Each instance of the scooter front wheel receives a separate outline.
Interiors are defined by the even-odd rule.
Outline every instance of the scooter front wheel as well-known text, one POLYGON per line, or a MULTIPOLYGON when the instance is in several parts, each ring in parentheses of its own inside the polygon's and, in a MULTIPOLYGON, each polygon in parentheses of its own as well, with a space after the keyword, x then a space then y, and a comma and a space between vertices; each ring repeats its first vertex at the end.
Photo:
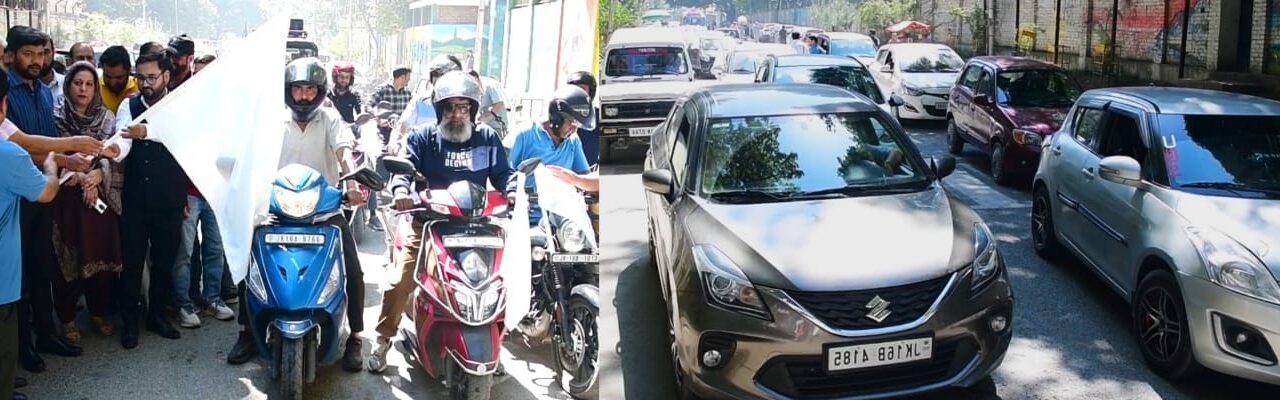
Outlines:
POLYGON ((304 341, 300 339, 293 339, 281 338, 279 343, 280 361, 278 368, 280 379, 280 393, 282 399, 293 400, 301 400, 303 396, 303 387, 305 371, 304 365, 305 359, 304 341))
POLYGON ((448 370, 449 396, 451 400, 489 400, 491 396, 493 381, 493 375, 472 375, 455 363, 449 361, 448 370))

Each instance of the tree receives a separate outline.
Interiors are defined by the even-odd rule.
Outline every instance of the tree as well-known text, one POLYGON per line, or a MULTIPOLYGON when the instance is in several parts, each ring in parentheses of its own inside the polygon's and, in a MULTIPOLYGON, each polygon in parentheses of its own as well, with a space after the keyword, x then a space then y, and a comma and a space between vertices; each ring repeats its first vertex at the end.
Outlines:
POLYGON ((855 19, 862 28, 879 30, 892 24, 906 20, 914 19, 917 8, 916 0, 868 0, 863 2, 857 7, 855 19))
POLYGON ((385 53, 386 38, 404 32, 404 22, 403 11, 409 8, 409 0, 370 0, 371 4, 364 18, 371 40, 374 44, 375 51, 374 62, 374 68, 380 69, 385 64, 383 57, 385 53))
POLYGON ((609 35, 615 30, 622 28, 638 26, 641 21, 641 17, 643 13, 641 5, 638 0, 613 0, 600 2, 600 17, 598 21, 597 31, 600 36, 600 43, 607 43, 609 35))
POLYGON ((820 26, 817 27, 832 31, 836 31, 852 27, 858 20, 858 7, 854 4, 846 0, 827 0, 813 6, 810 13, 813 17, 814 22, 820 26))

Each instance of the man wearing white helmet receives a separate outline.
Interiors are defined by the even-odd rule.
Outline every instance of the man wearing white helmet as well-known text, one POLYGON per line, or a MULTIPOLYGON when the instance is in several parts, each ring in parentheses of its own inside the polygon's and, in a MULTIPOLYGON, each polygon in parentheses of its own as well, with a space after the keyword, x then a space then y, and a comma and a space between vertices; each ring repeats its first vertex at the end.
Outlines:
POLYGON ((461 61, 454 56, 446 54, 441 54, 432 59, 429 65, 428 83, 432 86, 416 94, 409 102, 400 115, 398 127, 395 131, 395 138, 388 143, 397 153, 404 144, 404 135, 414 128, 436 124, 438 119, 436 110, 432 100, 435 85, 438 79, 448 72, 461 70, 461 61))
MULTIPOLYGON (((512 177, 514 171, 507 161, 507 151, 493 129, 487 125, 474 123, 480 107, 481 85, 473 77, 463 71, 451 71, 441 75, 435 83, 433 109, 441 117, 437 123, 412 128, 401 153, 425 179, 427 185, 416 187, 407 177, 397 176, 390 184, 396 210, 406 210, 416 207, 414 199, 426 198, 425 192, 432 189, 444 189, 454 182, 467 181, 483 186, 487 184, 495 188, 507 188, 507 193, 514 192, 512 177)), ((403 248, 396 258, 397 273, 391 273, 390 288, 384 292, 380 316, 376 330, 378 334, 374 351, 369 358, 367 367, 370 372, 381 373, 386 367, 386 355, 391 347, 391 338, 395 336, 409 296, 416 288, 414 273, 418 266, 420 243, 419 237, 424 221, 415 220, 406 235, 403 248)), ((436 257, 428 253, 421 258, 426 263, 425 270, 433 270, 436 257)))

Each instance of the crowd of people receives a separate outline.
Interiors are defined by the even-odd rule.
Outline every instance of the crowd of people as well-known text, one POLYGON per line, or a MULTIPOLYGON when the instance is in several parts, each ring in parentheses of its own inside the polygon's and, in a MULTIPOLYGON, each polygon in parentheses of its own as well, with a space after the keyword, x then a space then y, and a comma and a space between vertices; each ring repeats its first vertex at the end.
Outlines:
MULTIPOLYGON (((26 398, 13 390, 28 384, 15 374, 18 366, 33 374, 46 370, 43 353, 75 358, 83 353, 78 313, 86 309, 94 335, 117 336, 126 350, 138 347, 141 327, 166 339, 179 339, 181 328, 198 328, 207 317, 245 324, 226 361, 232 364, 247 362, 257 355, 244 307, 245 285, 231 283, 214 210, 163 143, 148 139, 148 124, 137 117, 217 59, 212 54, 196 57, 194 41, 185 35, 174 36, 165 46, 153 41, 140 46, 135 60, 124 46, 111 46, 95 59, 93 48, 80 42, 70 47, 69 66, 56 65, 52 37, 31 27, 16 26, 8 30, 3 49, 6 80, 0 81, 0 171, 0 251, 9 256, 0 259, 0 399, 26 398), (149 273, 149 291, 142 297, 143 272, 149 273)), ((546 118, 513 127, 497 81, 466 70, 455 56, 439 56, 430 63, 428 89, 414 96, 407 88, 413 71, 402 67, 392 71, 393 79, 366 100, 351 87, 354 71, 348 62, 326 68, 315 58, 295 59, 285 67, 287 117, 280 165, 301 164, 321 172, 330 184, 357 167, 351 153, 356 139, 351 127, 359 114, 377 112, 377 129, 387 154, 405 155, 428 180, 428 188, 402 182, 392 185, 395 208, 408 208, 423 191, 466 180, 514 191, 513 166, 528 158, 540 157, 555 176, 591 193, 597 190, 594 95, 596 79, 585 71, 573 74, 551 100, 546 118)), ((342 229, 347 269, 348 315, 351 331, 342 363, 345 370, 381 372, 412 281, 416 249, 397 254, 391 290, 384 293, 373 356, 366 365, 362 345, 364 284, 356 243, 348 229, 345 215, 327 222, 342 229)), ((344 200, 357 206, 367 201, 354 182, 344 182, 344 200)))

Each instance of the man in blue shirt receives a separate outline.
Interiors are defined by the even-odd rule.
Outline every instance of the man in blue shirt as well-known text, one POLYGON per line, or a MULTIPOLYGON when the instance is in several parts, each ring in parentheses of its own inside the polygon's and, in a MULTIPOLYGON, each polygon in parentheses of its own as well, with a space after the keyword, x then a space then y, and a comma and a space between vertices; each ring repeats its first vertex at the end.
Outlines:
MULTIPOLYGON (((56 333, 51 314, 52 308, 51 285, 48 271, 60 271, 52 242, 53 228, 53 210, 49 205, 23 201, 21 222, 23 279, 23 291, 19 329, 19 343, 22 365, 31 372, 39 372, 46 368, 40 352, 72 357, 81 355, 82 349, 65 341, 56 333)), ((22 131, 28 134, 56 138, 58 134, 54 121, 54 100, 50 89, 39 80, 51 58, 50 38, 45 34, 28 26, 13 26, 7 33, 6 53, 14 62, 7 74, 7 116, 22 131)))
MULTIPOLYGON (((580 128, 590 130, 595 128, 596 117, 587 92, 574 85, 566 85, 557 90, 550 102, 546 121, 531 123, 517 133, 513 141, 509 160, 513 167, 528 159, 540 158, 543 164, 553 169, 559 167, 568 171, 560 171, 567 177, 566 181, 579 186, 577 180, 590 173, 590 167, 586 160, 580 138, 575 134, 580 128)), ((535 224, 541 219, 541 209, 535 204, 530 205, 530 223, 535 224)), ((532 192, 537 184, 531 175, 527 181, 527 188, 532 192)))
MULTIPOLYGON (((18 303, 22 296, 23 263, 21 256, 22 241, 19 199, 43 203, 52 202, 58 190, 58 169, 53 157, 46 156, 43 163, 44 173, 40 173, 31 162, 31 155, 16 144, 6 140, 0 140, 0 239, 0 254, 13 255, 18 253, 19 257, 0 257, 0 399, 21 398, 20 394, 13 393, 14 374, 19 358, 19 324, 20 314, 18 303)), ((9 81, 0 81, 0 119, 4 118, 8 108, 9 81)))

